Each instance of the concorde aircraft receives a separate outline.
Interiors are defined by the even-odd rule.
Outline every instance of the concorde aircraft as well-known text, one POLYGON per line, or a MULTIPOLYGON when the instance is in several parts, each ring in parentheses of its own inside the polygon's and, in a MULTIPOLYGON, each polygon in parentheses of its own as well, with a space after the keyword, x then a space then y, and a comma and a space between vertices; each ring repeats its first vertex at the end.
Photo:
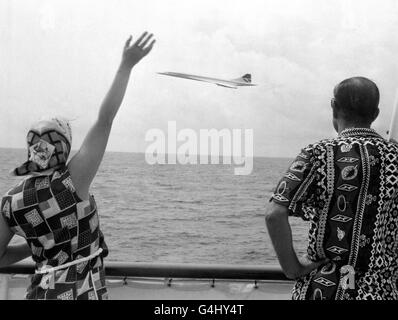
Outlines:
POLYGON ((225 80, 221 79, 194 75, 181 73, 169 72, 162 72, 157 74, 175 77, 191 80, 206 82, 215 84, 219 86, 229 88, 236 89, 239 87, 256 86, 256 84, 252 84, 251 81, 251 74, 246 74, 240 78, 236 79, 229 80, 225 80))

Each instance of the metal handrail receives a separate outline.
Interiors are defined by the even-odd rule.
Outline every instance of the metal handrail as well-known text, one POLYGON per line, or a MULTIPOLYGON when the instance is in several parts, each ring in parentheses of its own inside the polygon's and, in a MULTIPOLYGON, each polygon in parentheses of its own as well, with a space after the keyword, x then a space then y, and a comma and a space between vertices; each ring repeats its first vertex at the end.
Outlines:
MULTIPOLYGON (((160 264, 148 263, 133 263, 111 262, 105 262, 105 268, 106 276, 111 277, 141 277, 154 278, 207 279, 225 279, 250 280, 283 281, 289 281, 278 266, 256 266, 234 265, 217 265, 195 264, 176 264, 164 263, 160 264)), ((33 274, 36 270, 33 262, 21 262, 20 263, 5 267, 0 268, 0 274, 33 274)))

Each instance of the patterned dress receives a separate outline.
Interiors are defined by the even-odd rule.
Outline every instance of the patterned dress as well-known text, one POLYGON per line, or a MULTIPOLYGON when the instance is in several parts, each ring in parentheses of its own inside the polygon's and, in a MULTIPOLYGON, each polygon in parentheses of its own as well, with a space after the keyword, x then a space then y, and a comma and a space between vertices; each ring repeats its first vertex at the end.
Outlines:
POLYGON ((103 260, 107 254, 107 250, 103 236, 100 230, 96 204, 92 195, 89 201, 81 201, 77 195, 67 167, 61 169, 53 170, 51 174, 36 174, 25 179, 17 186, 9 191, 3 198, 1 204, 1 212, 12 231, 16 234, 25 238, 32 251, 32 257, 36 264, 36 271, 54 267, 58 267, 94 254, 102 249, 102 253, 89 260, 52 272, 44 274, 35 274, 32 279, 26 295, 26 299, 61 299, 65 300, 80 299, 91 299, 98 300, 107 298, 103 260))
POLYGON ((293 299, 398 299, 397 281, 398 273, 398 145, 387 141, 371 129, 347 129, 340 134, 338 138, 320 142, 306 147, 293 163, 279 183, 271 200, 289 208, 291 215, 310 221, 309 242, 307 253, 311 260, 330 259, 330 263, 315 270, 305 277, 297 280, 293 290, 293 299))

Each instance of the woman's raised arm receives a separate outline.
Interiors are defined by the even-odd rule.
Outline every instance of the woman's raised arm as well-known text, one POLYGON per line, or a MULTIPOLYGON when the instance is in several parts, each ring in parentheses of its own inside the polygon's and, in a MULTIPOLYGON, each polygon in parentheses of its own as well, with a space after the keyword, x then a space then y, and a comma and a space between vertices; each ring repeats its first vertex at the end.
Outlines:
POLYGON ((113 121, 119 109, 124 97, 129 80, 131 71, 134 66, 152 50, 155 40, 151 40, 153 35, 146 32, 131 46, 132 36, 127 40, 123 52, 122 60, 110 89, 102 104, 97 118, 94 124, 89 131, 80 149, 68 164, 68 167, 78 195, 84 200, 87 200, 89 196, 89 188, 97 172, 103 157, 107 144, 113 121))

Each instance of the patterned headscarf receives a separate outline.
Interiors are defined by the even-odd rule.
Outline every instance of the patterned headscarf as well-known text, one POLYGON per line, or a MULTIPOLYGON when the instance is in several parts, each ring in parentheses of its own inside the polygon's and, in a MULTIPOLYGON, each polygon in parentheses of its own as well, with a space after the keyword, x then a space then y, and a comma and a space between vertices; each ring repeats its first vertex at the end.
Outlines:
POLYGON ((72 141, 72 132, 70 124, 68 120, 58 117, 52 117, 50 118, 43 119, 33 124, 27 135, 28 161, 23 164, 12 171, 11 175, 20 176, 27 175, 36 172, 40 172, 65 165, 70 154, 72 141))

